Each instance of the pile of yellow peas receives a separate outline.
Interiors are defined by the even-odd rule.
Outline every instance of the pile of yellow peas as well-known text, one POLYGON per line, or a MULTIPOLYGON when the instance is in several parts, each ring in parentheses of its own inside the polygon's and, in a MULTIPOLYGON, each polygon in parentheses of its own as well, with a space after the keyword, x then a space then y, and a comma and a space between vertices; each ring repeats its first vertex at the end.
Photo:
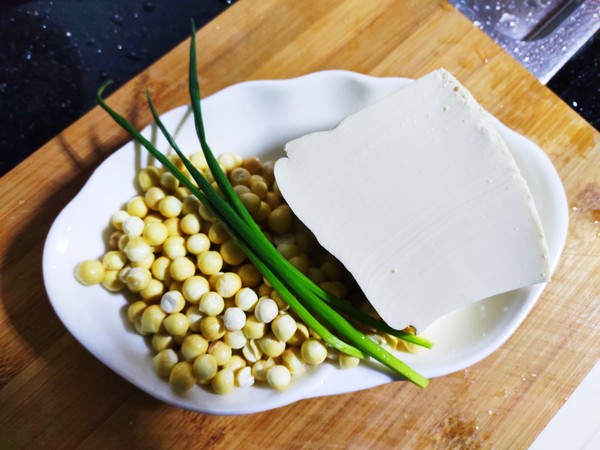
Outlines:
MULTIPOLYGON (((307 366, 322 364, 327 358, 337 358, 341 367, 354 367, 360 362, 358 358, 335 352, 301 322, 259 272, 224 228, 172 174, 156 166, 147 166, 136 175, 140 194, 131 199, 123 210, 117 211, 111 218, 112 233, 108 243, 109 249, 102 259, 82 261, 76 268, 76 278, 85 285, 101 284, 110 291, 130 290, 138 298, 128 306, 128 318, 137 332, 149 337, 154 353, 154 369, 159 376, 168 378, 175 391, 187 391, 197 384, 211 386, 214 392, 225 395, 237 387, 249 386, 257 382, 266 383, 274 389, 284 389, 290 384, 292 377, 303 373, 307 366)), ((349 275, 338 261, 325 252, 284 202, 273 176, 273 164, 226 153, 217 158, 239 197, 266 235, 287 260, 316 283, 340 298, 348 298, 349 275)), ((202 153, 193 153, 189 159, 216 186, 202 153)), ((400 342, 392 336, 373 333, 369 336, 389 349, 395 350, 400 342)), ((183 172, 187 173, 178 157, 169 157, 183 172)))

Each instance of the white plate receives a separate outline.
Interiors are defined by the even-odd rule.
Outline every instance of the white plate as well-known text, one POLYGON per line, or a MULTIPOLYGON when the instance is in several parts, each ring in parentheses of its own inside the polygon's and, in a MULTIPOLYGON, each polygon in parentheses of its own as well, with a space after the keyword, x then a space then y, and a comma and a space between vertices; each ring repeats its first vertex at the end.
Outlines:
MULTIPOLYGON (((127 303, 123 295, 109 293, 99 286, 83 287, 73 276, 75 264, 85 259, 100 257, 104 254, 110 216, 136 194, 133 181, 136 171, 148 161, 147 153, 130 142, 103 162, 81 191, 58 216, 48 235, 43 258, 44 279, 51 303, 68 330, 95 356, 120 375, 151 395, 177 406, 205 413, 222 414, 246 414, 275 408, 306 398, 355 391, 390 382, 396 378, 375 364, 364 364, 351 370, 340 370, 332 364, 325 364, 293 382, 287 390, 280 392, 261 387, 241 388, 226 396, 219 396, 197 386, 185 394, 176 394, 165 380, 158 378, 152 369, 151 352, 145 339, 131 330, 126 318, 127 303)), ((408 79, 371 77, 344 71, 325 71, 290 80, 245 82, 228 88, 202 101, 209 142, 216 153, 227 151, 245 155, 257 155, 265 159, 279 157, 286 142, 307 133, 332 128, 343 118, 409 83, 408 79)), ((483 359, 503 344, 525 318, 545 286, 537 285, 486 300, 444 317, 430 327, 426 333, 436 344, 433 350, 423 350, 413 355, 399 355, 410 365, 427 377, 437 377, 463 369, 483 359)), ((533 143, 498 122, 498 126, 530 186, 546 233, 552 266, 556 266, 566 238, 568 218, 566 197, 558 175, 543 151, 533 143)), ((164 122, 172 132, 176 131, 178 143, 188 154, 199 149, 188 107, 182 107, 164 114, 164 122)), ((146 137, 156 136, 155 126, 144 129, 146 137)), ((169 148, 160 136, 157 141, 160 149, 169 148)))

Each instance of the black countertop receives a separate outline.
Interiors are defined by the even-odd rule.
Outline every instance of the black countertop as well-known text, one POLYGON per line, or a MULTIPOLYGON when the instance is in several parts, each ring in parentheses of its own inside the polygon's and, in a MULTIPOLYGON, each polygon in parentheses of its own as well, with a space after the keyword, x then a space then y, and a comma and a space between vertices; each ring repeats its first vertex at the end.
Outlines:
MULTIPOLYGON (((227 8, 235 0, 139 0, 126 2, 113 0, 98 2, 82 0, 41 0, 37 1, 13 1, 10 6, 0 6, 0 139, 0 175, 4 174, 94 106, 94 94, 99 85, 108 78, 113 79, 117 87, 132 78, 187 37, 191 18, 201 27, 227 8)), ((600 37, 598 33, 549 81, 548 86, 595 127, 600 130, 600 37)))

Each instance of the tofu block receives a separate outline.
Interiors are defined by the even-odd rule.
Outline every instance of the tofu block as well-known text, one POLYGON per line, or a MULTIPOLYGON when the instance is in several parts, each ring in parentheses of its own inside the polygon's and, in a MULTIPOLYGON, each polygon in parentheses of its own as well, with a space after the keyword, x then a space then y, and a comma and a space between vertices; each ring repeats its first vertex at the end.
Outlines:
POLYGON ((440 68, 374 104, 346 118, 333 130, 313 133, 292 141, 285 146, 286 157, 276 161, 275 175, 280 190, 293 211, 315 235, 320 243, 346 266, 383 320, 398 330, 412 324, 420 333, 436 320, 450 312, 491 296, 549 280, 550 272, 548 253, 543 230, 530 192, 509 150, 485 112, 468 91, 447 71, 440 68))

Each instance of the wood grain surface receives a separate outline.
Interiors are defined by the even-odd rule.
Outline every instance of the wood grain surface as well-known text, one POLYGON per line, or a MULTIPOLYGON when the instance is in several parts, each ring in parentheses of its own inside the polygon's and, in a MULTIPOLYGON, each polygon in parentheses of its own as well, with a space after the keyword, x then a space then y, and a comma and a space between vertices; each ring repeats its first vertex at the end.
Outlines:
MULTIPOLYGON (((199 32, 199 63, 204 96, 235 83, 253 79, 288 78, 323 69, 346 69, 374 75, 416 77, 443 66, 460 79, 483 106, 516 131, 528 137, 544 149, 557 168, 565 186, 571 210, 569 236, 560 265, 529 317, 504 346, 480 363, 468 369, 433 381, 424 391, 402 381, 361 392, 303 401, 272 411, 246 416, 211 416, 184 411, 159 402, 121 379, 89 354, 67 331, 53 311, 43 287, 41 263, 44 239, 56 215, 79 190, 95 167, 129 139, 98 107, 83 117, 0 180, 0 281, 0 448, 249 448, 416 448, 526 448, 554 415, 599 357, 600 237, 600 135, 595 130, 451 6, 440 0, 419 1, 307 0, 297 1, 241 0, 199 32)), ((141 107, 145 88, 151 88, 160 112, 187 103, 187 42, 183 43, 110 97, 110 103, 141 128, 151 121, 147 107, 141 107)))

